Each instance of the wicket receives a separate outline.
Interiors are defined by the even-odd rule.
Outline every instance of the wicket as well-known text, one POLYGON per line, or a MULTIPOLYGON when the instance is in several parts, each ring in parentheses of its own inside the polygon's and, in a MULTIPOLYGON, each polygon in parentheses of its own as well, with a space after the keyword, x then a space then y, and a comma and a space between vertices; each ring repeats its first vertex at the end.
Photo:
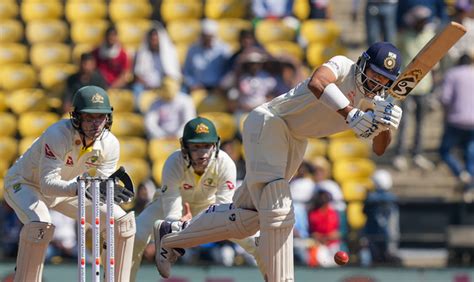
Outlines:
POLYGON ((114 269, 115 265, 114 252, 115 243, 114 236, 114 225, 115 225, 113 208, 114 206, 114 179, 108 178, 96 178, 88 177, 79 179, 78 200, 78 268, 78 281, 82 282, 86 282, 86 211, 85 207, 86 195, 86 185, 91 184, 92 204, 92 258, 92 281, 96 282, 100 282, 100 183, 106 182, 106 197, 105 201, 106 209, 106 226, 107 230, 106 239, 106 265, 104 265, 107 281, 114 281, 114 269))

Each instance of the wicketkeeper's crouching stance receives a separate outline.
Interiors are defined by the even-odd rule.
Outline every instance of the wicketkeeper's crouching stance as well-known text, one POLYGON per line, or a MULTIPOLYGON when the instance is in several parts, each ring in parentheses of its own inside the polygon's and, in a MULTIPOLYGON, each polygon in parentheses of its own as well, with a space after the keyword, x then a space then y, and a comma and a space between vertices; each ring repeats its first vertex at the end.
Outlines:
MULTIPOLYGON (((78 201, 77 192, 78 188, 77 177, 87 174, 98 177, 107 177, 113 174, 119 158, 119 141, 109 130, 112 124, 112 110, 107 93, 101 88, 93 86, 85 86, 77 91, 73 99, 74 110, 71 114, 71 119, 64 119, 50 126, 15 163, 9 170, 5 178, 5 199, 9 206, 13 208, 24 226, 20 233, 19 247, 16 264, 15 281, 42 281, 42 273, 45 256, 48 245, 52 239, 55 227, 52 223, 49 209, 54 209, 74 219, 77 217, 78 201)), ((133 186, 124 187, 117 182, 115 186, 114 196, 115 234, 115 281, 129 282, 135 230, 134 212, 126 213, 117 203, 130 200, 134 195, 133 186)), ((86 200, 86 222, 93 222, 91 212, 91 201, 86 200)), ((100 221, 106 222, 106 205, 100 205, 100 221)), ((101 193, 105 193, 105 182, 103 182, 104 187, 100 187, 101 193)), ((103 223, 101 232, 105 233, 105 227, 103 223)))
POLYGON ((307 79, 288 92, 254 109, 248 116, 244 124, 243 137, 246 159, 246 177, 241 187, 235 192, 233 200, 235 208, 216 207, 213 211, 203 212, 187 223, 159 221, 155 225, 155 242, 159 251, 174 254, 165 261, 157 251, 156 262, 160 273, 169 273, 171 264, 183 252, 179 248, 192 247, 207 242, 251 236, 259 229, 258 251, 261 261, 265 280, 269 282, 283 282, 294 281, 293 256, 293 233, 294 215, 288 182, 302 162, 308 138, 320 138, 345 130, 352 129, 360 138, 372 140, 373 150, 377 155, 383 154, 390 142, 390 129, 397 130, 402 114, 401 108, 384 100, 384 92, 397 77, 400 69, 401 55, 397 48, 389 43, 382 42, 372 45, 359 59, 356 64, 345 56, 336 56, 320 67, 307 79), (370 105, 374 111, 363 112, 365 105, 370 105))

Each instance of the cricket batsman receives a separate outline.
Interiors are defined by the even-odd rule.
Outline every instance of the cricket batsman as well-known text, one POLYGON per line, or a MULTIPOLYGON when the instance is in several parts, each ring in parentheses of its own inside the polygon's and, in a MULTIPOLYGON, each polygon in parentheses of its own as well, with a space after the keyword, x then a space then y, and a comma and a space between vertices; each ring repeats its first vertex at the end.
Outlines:
MULTIPOLYGON (((51 222, 50 208, 74 219, 77 217, 78 201, 77 194, 78 186, 77 177, 86 174, 99 177, 107 177, 115 171, 119 156, 119 140, 109 131, 112 124, 112 109, 106 90, 95 86, 84 86, 77 91, 73 98, 73 110, 70 114, 71 118, 58 121, 45 130, 42 134, 8 171, 5 177, 5 199, 24 225, 20 233, 19 246, 16 263, 15 281, 42 281, 42 273, 46 250, 53 236, 55 227, 51 222)), ((135 218, 133 212, 127 213, 115 203, 114 207, 115 223, 115 276, 118 281, 129 281, 135 231, 135 218)), ((116 184, 114 194, 116 199, 128 201, 134 196, 133 187, 126 187, 116 184)), ((92 223, 91 201, 86 199, 86 222, 92 223)), ((101 205, 100 211, 101 221, 106 222, 106 205, 101 205)), ((101 225, 103 235, 106 231, 105 225, 101 225)), ((101 193, 105 193, 105 189, 101 189, 101 193)))
MULTIPOLYGON (((236 167, 234 161, 223 151, 219 150, 220 140, 214 125, 209 119, 198 117, 186 122, 181 140, 181 150, 172 153, 165 162, 162 174, 162 184, 161 189, 157 189, 154 199, 136 219, 137 227, 133 260, 132 281, 135 281, 145 247, 150 242, 155 221, 161 222, 163 220, 186 222, 190 220, 192 216, 204 211, 208 213, 215 212, 215 208, 232 210, 232 198, 236 189, 236 167), (185 202, 189 204, 191 214, 187 214, 183 207, 185 202)), ((239 240, 232 240, 244 248, 249 253, 256 256, 256 248, 254 236, 239 240)), ((156 248, 156 258, 160 260, 177 259, 185 250, 178 250, 179 254, 175 256, 174 251, 170 252, 156 248)), ((165 268, 160 274, 164 277, 170 277, 169 267, 167 273, 165 268)))
MULTIPOLYGON (((260 230, 260 237, 258 241, 258 253, 261 259, 265 282, 285 282, 294 281, 293 255, 293 227, 295 220, 288 183, 302 161, 308 138, 319 138, 350 129, 360 138, 372 141, 373 151, 378 155, 383 155, 391 140, 391 130, 397 130, 402 114, 400 107, 384 100, 384 92, 400 73, 401 57, 399 50, 388 42, 379 42, 370 46, 355 63, 345 56, 336 56, 315 70, 310 77, 286 93, 258 107, 250 112, 244 124, 243 141, 246 157, 246 174, 243 184, 234 194, 233 201, 235 208, 218 212, 201 214, 188 223, 162 221, 155 224, 155 241, 158 246, 174 254, 179 255, 175 248, 187 248, 208 242, 234 238, 245 238, 260 230), (368 103, 374 111, 362 111, 368 103)), ((174 260, 166 260, 157 259, 156 263, 160 273, 168 272, 174 260)))

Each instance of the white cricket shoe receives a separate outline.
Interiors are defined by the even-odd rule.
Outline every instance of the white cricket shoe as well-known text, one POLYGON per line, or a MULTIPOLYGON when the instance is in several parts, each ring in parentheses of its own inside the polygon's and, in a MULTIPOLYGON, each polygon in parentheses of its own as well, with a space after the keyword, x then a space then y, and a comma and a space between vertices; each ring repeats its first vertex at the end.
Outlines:
POLYGON ((163 236, 172 232, 171 223, 163 220, 157 220, 154 225, 154 239, 156 252, 155 253, 155 261, 157 269, 160 274, 163 278, 169 278, 171 271, 171 264, 175 263, 180 256, 184 255, 184 249, 179 249, 161 248, 161 240, 163 236))

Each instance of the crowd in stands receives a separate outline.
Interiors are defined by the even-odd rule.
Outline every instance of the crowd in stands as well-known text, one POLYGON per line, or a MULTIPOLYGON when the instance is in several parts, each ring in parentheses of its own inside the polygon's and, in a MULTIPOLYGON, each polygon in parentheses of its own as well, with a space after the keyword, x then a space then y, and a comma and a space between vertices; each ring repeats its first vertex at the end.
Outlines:
MULTIPOLYGON (((36 136, 20 133, 20 122, 28 112, 47 111, 66 117, 70 109, 73 93, 82 86, 92 84, 108 89, 115 111, 112 131, 118 135, 122 149, 121 161, 131 173, 137 185, 137 197, 134 203, 126 207, 139 213, 151 199, 160 182, 162 163, 170 153, 179 148, 178 139, 186 122, 197 115, 206 116, 215 122, 222 140, 221 149, 227 152, 236 163, 238 181, 245 176, 245 156, 242 149, 239 131, 246 114, 255 107, 289 90, 306 77, 316 67, 335 54, 345 54, 340 27, 332 18, 336 7, 328 0, 289 0, 283 1, 261 0, 177 1, 171 0, 97 1, 89 5, 97 11, 80 17, 79 13, 70 12, 70 6, 87 3, 80 0, 50 0, 43 3, 50 12, 45 18, 27 13, 35 1, 2 0, 0 9, 0 40, 0 72, 0 105, 6 114, 19 119, 18 128, 0 138, 15 140, 15 151, 22 152, 21 142, 31 142, 36 136), (71 27, 71 40, 57 36, 37 40, 27 29, 25 37, 10 42, 6 39, 8 28, 19 23, 27 27, 56 20, 71 27), (69 59, 45 60, 24 57, 11 61, 5 58, 7 47, 32 50, 40 44, 49 44, 51 55, 46 48, 40 56, 57 56, 55 46, 67 47, 69 59), (53 64, 61 79, 48 85, 46 67, 53 64), (88 24, 98 23, 99 37, 84 43, 90 30, 86 29, 88 24), (118 8, 123 2, 145 12, 130 16, 118 8), (15 71, 34 78, 23 80, 18 87, 11 81, 15 71), (28 103, 24 110, 15 110, 16 103, 28 103), (9 19, 7 4, 17 9, 9 19), (55 20, 51 19, 58 3, 61 9, 55 20), (180 16, 176 5, 182 5, 187 12, 180 16), (96 19, 87 17, 97 12, 96 19), (18 94, 27 91, 27 98, 18 94)), ((396 253, 398 236, 396 197, 390 192, 392 182, 390 173, 376 169, 366 144, 345 133, 310 143, 303 163, 290 184, 296 216, 295 235, 295 257, 298 264, 316 267, 335 267, 333 256, 337 250, 352 250, 361 264, 386 263, 399 263, 396 253)), ((379 40, 392 41, 402 50, 405 66, 424 44, 450 19, 464 23, 469 33, 457 44, 438 68, 424 79, 403 104, 404 117, 395 147, 394 167, 402 171, 409 168, 409 160, 424 170, 434 169, 435 163, 424 154, 422 129, 427 126, 426 115, 431 101, 439 100, 446 114, 444 133, 439 151, 441 157, 468 192, 474 188, 474 124, 472 91, 474 78, 474 22, 472 1, 402 0, 368 1, 365 10, 367 45, 379 40), (414 148, 410 152, 405 143, 412 110, 414 114, 415 137, 414 148), (451 150, 459 145, 463 150, 463 162, 459 162, 451 150)), ((226 265, 254 263, 251 258, 235 245, 226 242, 201 246, 182 259, 186 264, 206 259, 226 265)), ((58 216, 52 218, 57 228, 47 258, 50 263, 75 256, 75 221, 58 216)), ((21 224, 7 204, 0 200, 0 258, 16 257, 17 240, 21 224)), ((144 261, 153 261, 154 249, 151 244, 144 253, 144 261)), ((49 124, 38 125, 29 118, 29 132, 37 127, 44 128, 49 124)), ((3 174, 17 155, 0 165, 3 174)), ((359 7, 358 0, 354 4, 354 21, 359 7)), ((0 125, 8 124, 0 112, 0 125)))

